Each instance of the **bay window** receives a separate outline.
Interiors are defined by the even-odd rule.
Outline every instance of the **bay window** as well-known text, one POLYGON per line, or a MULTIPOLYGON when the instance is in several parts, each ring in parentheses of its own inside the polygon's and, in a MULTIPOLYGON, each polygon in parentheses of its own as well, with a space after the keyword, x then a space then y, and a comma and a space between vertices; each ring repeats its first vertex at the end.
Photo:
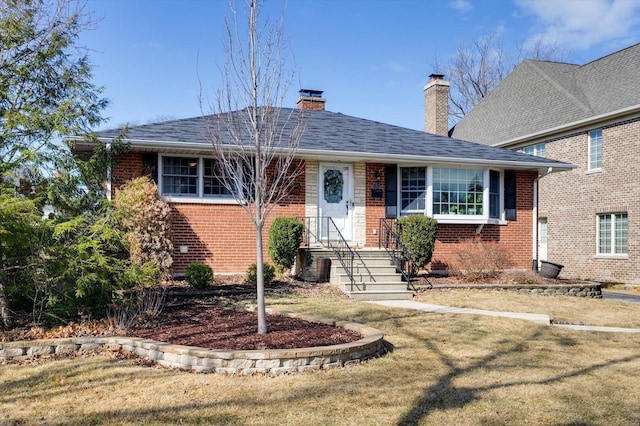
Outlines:
MULTIPOLYGON (((398 190, 397 195, 399 215, 420 214, 431 216, 443 222, 460 223, 484 223, 502 220, 504 203, 503 190, 505 186, 502 172, 488 169, 437 167, 399 167, 398 174, 398 190)), ((391 205, 388 199, 387 206, 391 205)))

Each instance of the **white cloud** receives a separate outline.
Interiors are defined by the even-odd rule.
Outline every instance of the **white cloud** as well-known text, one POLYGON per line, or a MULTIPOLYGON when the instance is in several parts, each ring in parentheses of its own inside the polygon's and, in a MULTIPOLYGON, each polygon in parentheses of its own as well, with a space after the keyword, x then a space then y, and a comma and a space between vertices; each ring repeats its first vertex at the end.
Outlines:
POLYGON ((464 13, 468 12, 473 9, 473 6, 469 0, 454 0, 449 4, 452 8, 464 13))
POLYGON ((560 45, 570 49, 585 50, 597 43, 607 42, 627 38, 634 35, 640 22, 640 2, 633 0, 515 0, 516 5, 537 18, 530 40, 539 40, 545 43, 560 45))

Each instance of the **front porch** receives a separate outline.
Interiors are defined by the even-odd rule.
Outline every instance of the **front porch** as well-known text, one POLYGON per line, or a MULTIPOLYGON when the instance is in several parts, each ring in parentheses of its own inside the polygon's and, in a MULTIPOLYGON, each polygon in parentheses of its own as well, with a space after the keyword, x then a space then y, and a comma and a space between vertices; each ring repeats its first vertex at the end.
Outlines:
POLYGON ((353 243, 346 240, 331 218, 322 218, 308 217, 304 219, 306 231, 303 246, 300 248, 296 262, 296 274, 306 281, 319 281, 326 274, 329 282, 335 285, 351 297, 358 300, 411 300, 414 294, 407 279, 403 277, 403 271, 397 267, 398 250, 389 243, 391 236, 386 232, 386 244, 378 244, 378 247, 356 247, 353 243), (330 266, 328 272, 321 270, 327 266, 327 260, 330 266))

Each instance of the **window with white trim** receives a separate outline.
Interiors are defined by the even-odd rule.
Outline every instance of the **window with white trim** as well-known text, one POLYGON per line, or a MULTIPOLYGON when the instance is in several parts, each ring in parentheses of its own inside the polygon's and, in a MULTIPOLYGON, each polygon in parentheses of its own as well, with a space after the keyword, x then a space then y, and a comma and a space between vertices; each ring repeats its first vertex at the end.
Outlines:
POLYGON ((627 213, 615 213, 613 214, 600 214, 597 218, 597 253, 603 255, 623 255, 628 253, 628 218, 627 213))
POLYGON ((424 214, 426 203, 427 178, 426 173, 427 169, 424 167, 409 167, 401 169, 400 187, 401 215, 421 213, 424 214))
POLYGON ((545 157, 545 153, 546 149, 545 143, 538 143, 540 144, 531 145, 524 147, 523 152, 527 154, 536 156, 541 157, 545 157))
POLYGON ((184 157, 162 156, 160 162, 161 172, 159 176, 160 195, 165 196, 192 198, 233 198, 231 194, 224 185, 222 179, 221 169, 218 164, 217 160, 209 158, 191 157, 184 157))
POLYGON ((589 132, 589 170, 596 170, 602 168, 602 129, 600 129, 589 132))
POLYGON ((503 194, 504 188, 503 172, 495 170, 483 169, 432 167, 400 167, 397 180, 399 190, 397 195, 399 215, 420 214, 429 215, 439 220, 458 223, 485 223, 491 220, 503 220, 504 200, 503 194))
POLYGON ((476 169, 433 168, 433 215, 446 215, 451 214, 458 215, 470 215, 483 216, 484 198, 484 170, 476 169))

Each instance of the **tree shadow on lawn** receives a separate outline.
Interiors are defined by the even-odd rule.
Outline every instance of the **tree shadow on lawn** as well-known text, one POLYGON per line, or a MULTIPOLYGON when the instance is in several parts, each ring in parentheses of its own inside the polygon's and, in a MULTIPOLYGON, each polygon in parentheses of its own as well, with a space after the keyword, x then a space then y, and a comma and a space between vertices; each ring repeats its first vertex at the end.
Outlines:
MULTIPOLYGON (((536 329, 529 337, 512 341, 512 346, 507 350, 496 350, 466 367, 457 367, 455 360, 441 351, 431 339, 424 342, 428 350, 435 355, 445 365, 449 372, 439 377, 436 383, 426 388, 420 398, 415 401, 412 409, 405 414, 398 424, 403 425, 417 425, 433 411, 460 408, 465 406, 480 398, 482 393, 497 389, 514 387, 524 385, 546 385, 587 374, 608 367, 629 362, 640 358, 640 355, 630 356, 591 365, 547 378, 538 380, 529 380, 525 379, 506 382, 489 383, 485 386, 473 387, 457 387, 453 384, 456 379, 479 370, 495 368, 494 362, 503 357, 525 352, 527 348, 527 343, 536 340, 542 336, 543 327, 536 329)), ((557 342, 563 346, 572 346, 576 344, 572 339, 560 337, 557 342)), ((411 333, 406 333, 418 340, 426 340, 421 336, 411 333)))

